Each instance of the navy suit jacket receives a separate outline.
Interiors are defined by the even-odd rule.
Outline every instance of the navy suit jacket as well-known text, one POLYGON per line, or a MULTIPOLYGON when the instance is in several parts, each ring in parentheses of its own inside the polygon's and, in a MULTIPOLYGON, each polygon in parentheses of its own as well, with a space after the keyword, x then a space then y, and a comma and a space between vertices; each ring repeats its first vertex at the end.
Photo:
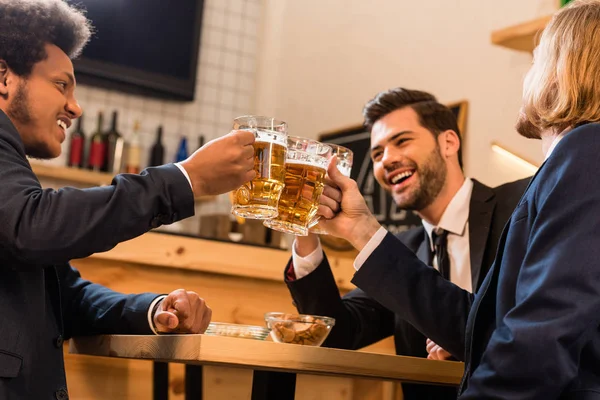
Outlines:
MULTIPOLYGON (((426 346, 426 337, 400 316, 380 304, 362 290, 356 289, 347 294, 341 299, 326 257, 314 272, 301 279, 286 281, 297 308, 302 313, 331 316, 336 318, 336 324, 323 346, 350 349, 360 349, 394 334, 396 354, 417 357, 427 357, 426 346)), ((469 240, 472 283, 473 288, 478 288, 492 265, 502 230, 529 182, 528 178, 492 188, 486 186, 474 180, 469 206, 469 240)), ((409 400, 446 400, 455 399, 457 394, 456 388, 431 385, 403 384, 404 399, 409 400)), ((430 247, 424 227, 420 226, 396 235, 398 239, 424 262, 429 259, 430 247)))
POLYGON ((600 124, 593 123, 579 127, 566 134, 536 174, 503 231, 496 259, 476 296, 460 289, 420 262, 413 253, 392 235, 387 235, 382 243, 355 275, 353 282, 379 302, 403 317, 454 355, 465 361, 465 373, 460 399, 600 399, 600 223, 600 188, 596 174, 600 169, 600 124))
POLYGON ((23 143, 17 131, 5 114, 0 112, 0 400, 64 398, 66 388, 62 341, 72 336, 105 333, 151 334, 146 312, 156 294, 124 295, 85 280, 69 264, 70 259, 84 257, 113 248, 118 243, 135 237, 154 227, 193 215, 193 196, 186 178, 174 165, 148 169, 140 175, 118 175, 109 186, 82 190, 71 188, 58 190, 42 189, 26 158, 23 143))

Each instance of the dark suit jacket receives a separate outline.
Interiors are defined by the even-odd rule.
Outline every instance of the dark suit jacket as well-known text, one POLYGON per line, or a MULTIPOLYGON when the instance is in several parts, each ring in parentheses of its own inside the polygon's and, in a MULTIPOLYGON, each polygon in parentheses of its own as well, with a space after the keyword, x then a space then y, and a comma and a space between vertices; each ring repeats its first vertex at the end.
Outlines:
POLYGON ((600 223, 600 188, 596 174, 600 169, 600 124, 588 124, 573 130, 565 136, 536 174, 503 231, 496 259, 476 296, 461 290, 421 263, 407 247, 391 235, 387 235, 383 242, 355 275, 353 282, 378 301, 407 320, 439 344, 467 362, 461 399, 600 399, 600 223), (440 308, 440 298, 445 306, 440 308))
MULTIPOLYGON (((287 281, 288 286, 298 310, 303 313, 332 316, 337 320, 324 346, 348 349, 359 349, 394 334, 396 354, 419 357, 426 357, 426 338, 403 318, 379 303, 359 289, 350 292, 341 299, 326 257, 316 270, 302 279, 287 281)), ((471 271, 473 288, 479 287, 493 261, 502 229, 523 193, 529 181, 529 178, 500 186, 492 189, 474 180, 469 207, 469 232, 471 271)), ((403 384, 404 398, 410 400, 437 399, 456 399, 456 388, 427 385, 403 384)), ((424 227, 421 226, 398 234, 398 239, 425 262, 429 259, 429 244, 424 227)))
POLYGON ((64 398, 66 384, 63 360, 62 341, 72 336, 102 333, 151 333, 147 318, 148 308, 156 294, 124 295, 82 279, 77 271, 69 265, 69 260, 108 250, 120 242, 133 238, 163 223, 170 223, 193 214, 193 196, 185 177, 174 165, 148 169, 140 175, 121 175, 116 177, 111 186, 82 190, 67 188, 60 190, 42 189, 26 158, 23 144, 18 133, 6 115, 0 111, 0 384, 0 400, 64 398))

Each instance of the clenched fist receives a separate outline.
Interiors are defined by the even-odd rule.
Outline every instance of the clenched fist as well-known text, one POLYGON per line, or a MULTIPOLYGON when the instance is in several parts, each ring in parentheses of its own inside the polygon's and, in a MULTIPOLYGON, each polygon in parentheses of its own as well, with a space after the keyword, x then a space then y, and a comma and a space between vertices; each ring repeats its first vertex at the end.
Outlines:
POLYGON ((183 289, 179 289, 172 292, 159 303, 153 316, 153 321, 157 331, 161 333, 204 333, 210 322, 212 314, 212 310, 208 307, 203 299, 199 297, 197 293, 183 289))
POLYGON ((254 170, 254 151, 253 144, 255 140, 254 133, 247 131, 232 131, 228 134, 210 141, 195 152, 187 159, 181 163, 190 177, 194 194, 197 197, 201 195, 217 195, 231 191, 254 178, 256 174, 254 170))

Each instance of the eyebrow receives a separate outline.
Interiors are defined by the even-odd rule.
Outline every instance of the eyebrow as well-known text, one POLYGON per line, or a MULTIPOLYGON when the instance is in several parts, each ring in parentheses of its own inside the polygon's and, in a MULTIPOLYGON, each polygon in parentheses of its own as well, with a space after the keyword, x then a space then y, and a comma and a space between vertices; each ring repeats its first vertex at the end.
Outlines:
MULTIPOLYGON (((389 137, 385 140, 385 143, 388 143, 394 140, 403 135, 409 134, 414 132, 409 130, 405 130, 396 133, 389 137)), ((381 145, 377 145, 371 148, 371 153, 375 152, 376 150, 380 150, 383 146, 381 145)))
POLYGON ((70 84, 73 85, 75 84, 75 78, 73 74, 69 72, 65 71, 61 72, 61 74, 65 76, 66 76, 69 81, 70 84))

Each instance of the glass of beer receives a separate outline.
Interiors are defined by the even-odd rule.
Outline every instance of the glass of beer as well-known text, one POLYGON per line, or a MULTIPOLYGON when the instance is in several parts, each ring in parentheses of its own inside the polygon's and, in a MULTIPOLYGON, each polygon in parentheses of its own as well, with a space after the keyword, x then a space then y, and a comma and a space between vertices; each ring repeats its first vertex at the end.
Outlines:
POLYGON ((278 203, 284 184, 287 141, 287 124, 274 118, 261 116, 242 116, 234 119, 233 130, 250 130, 255 134, 254 151, 254 168, 257 174, 253 180, 243 185, 234 192, 232 203, 232 213, 237 216, 252 219, 268 219, 277 216, 278 210, 278 203))
MULTIPOLYGON (((346 177, 350 177, 353 163, 353 152, 349 149, 345 147, 334 144, 328 143, 326 144, 332 148, 332 155, 337 155, 337 163, 336 165, 339 171, 346 177)), ((324 235, 328 234, 325 230, 316 226, 319 222, 320 216, 315 216, 309 224, 310 232, 311 233, 319 234, 324 235)))
POLYGON ((269 228, 287 233, 304 236, 308 234, 308 224, 316 215, 319 204, 319 198, 324 188, 324 182, 328 161, 331 155, 331 148, 327 145, 314 140, 297 137, 288 137, 288 145, 285 169, 285 185, 281 196, 279 200, 278 213, 277 217, 264 221, 263 224, 269 228))

